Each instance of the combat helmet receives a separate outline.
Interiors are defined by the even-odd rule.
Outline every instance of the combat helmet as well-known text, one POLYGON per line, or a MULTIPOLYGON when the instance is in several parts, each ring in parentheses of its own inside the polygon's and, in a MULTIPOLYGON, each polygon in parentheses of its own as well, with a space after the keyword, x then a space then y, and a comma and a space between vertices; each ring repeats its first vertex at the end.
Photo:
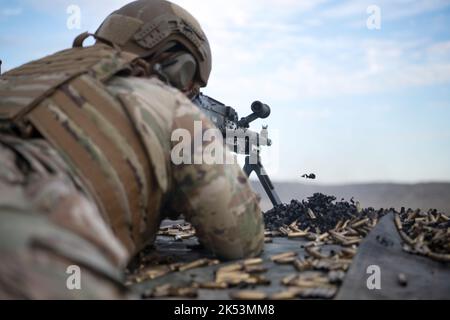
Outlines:
MULTIPOLYGON (((153 61, 170 52, 175 53, 177 59, 163 65, 165 73, 176 75, 174 82, 185 82, 187 78, 192 77, 194 82, 204 88, 208 82, 212 66, 211 50, 208 40, 199 23, 190 13, 176 4, 163 0, 138 0, 127 5, 109 15, 96 32, 96 37, 110 42, 122 49, 153 61)), ((176 87, 184 84, 174 83, 176 87)))

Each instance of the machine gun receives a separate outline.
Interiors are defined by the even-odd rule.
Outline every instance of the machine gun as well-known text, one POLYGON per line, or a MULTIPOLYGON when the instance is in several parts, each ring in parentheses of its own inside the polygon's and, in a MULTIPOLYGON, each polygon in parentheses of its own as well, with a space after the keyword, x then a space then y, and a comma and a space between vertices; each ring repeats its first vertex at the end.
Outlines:
POLYGON ((245 161, 244 171, 248 177, 254 172, 256 173, 260 182, 273 205, 276 206, 282 204, 280 199, 274 187, 261 162, 260 152, 262 146, 271 146, 272 142, 268 136, 268 128, 266 125, 260 133, 249 130, 250 123, 258 119, 265 119, 270 116, 271 110, 269 106, 258 101, 256 101, 250 106, 253 113, 246 117, 240 119, 235 109, 205 95, 199 93, 192 101, 197 105, 218 128, 222 133, 226 144, 233 152, 246 156, 245 161))

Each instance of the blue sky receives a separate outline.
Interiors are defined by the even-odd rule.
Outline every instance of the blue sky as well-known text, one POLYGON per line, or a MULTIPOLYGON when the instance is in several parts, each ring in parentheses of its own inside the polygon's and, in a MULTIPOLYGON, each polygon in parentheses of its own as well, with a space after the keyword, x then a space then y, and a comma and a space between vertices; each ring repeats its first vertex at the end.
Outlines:
MULTIPOLYGON (((210 85, 204 92, 235 107, 243 117, 248 112, 251 102, 258 99, 272 105, 272 117, 266 121, 255 123, 254 128, 258 129, 267 122, 275 140, 274 150, 265 156, 270 172, 276 180, 300 181, 301 174, 313 172, 317 174, 319 183, 450 181, 450 0, 436 0, 418 1, 408 0, 372 1, 358 0, 230 0, 226 1, 206 0, 180 0, 175 2, 185 7, 195 15, 204 27, 211 43, 214 61, 210 85), (369 16, 366 11, 370 5, 377 5, 381 11, 381 30, 369 30, 365 24, 369 16)), ((0 0, 0 56, 4 61, 3 69, 10 69, 30 60, 68 47, 76 35, 86 30, 93 32, 108 13, 129 1, 119 0, 102 1, 72 0, 24 0, 10 1, 0 0), (67 29, 67 9, 70 4, 78 5, 81 10, 81 29, 67 29)))

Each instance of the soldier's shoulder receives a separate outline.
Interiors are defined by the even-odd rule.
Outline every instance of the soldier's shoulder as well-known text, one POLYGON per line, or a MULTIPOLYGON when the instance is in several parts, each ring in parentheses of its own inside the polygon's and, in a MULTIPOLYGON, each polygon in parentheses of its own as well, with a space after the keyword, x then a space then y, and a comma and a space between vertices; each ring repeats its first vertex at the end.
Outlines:
POLYGON ((170 109, 175 109, 183 105, 191 105, 190 101, 183 93, 155 78, 126 77, 116 76, 109 81, 107 85, 108 90, 114 95, 127 96, 133 96, 143 103, 154 107, 163 106, 170 109))
POLYGON ((170 94, 174 96, 179 96, 181 92, 167 85, 155 77, 148 78, 136 77, 131 77, 115 76, 107 83, 107 87, 113 92, 124 93, 140 93, 144 92, 148 95, 154 93, 163 93, 170 94))

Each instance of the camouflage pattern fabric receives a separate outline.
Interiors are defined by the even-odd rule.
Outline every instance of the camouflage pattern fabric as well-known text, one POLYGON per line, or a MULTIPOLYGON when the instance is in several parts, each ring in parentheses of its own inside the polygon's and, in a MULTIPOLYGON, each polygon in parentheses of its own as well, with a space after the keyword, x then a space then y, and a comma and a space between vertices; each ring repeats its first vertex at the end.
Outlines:
MULTIPOLYGON (((125 298, 120 283, 120 273, 132 255, 154 241, 161 221, 167 217, 174 218, 184 215, 195 227, 201 242, 221 259, 237 259, 259 255, 263 249, 264 231, 262 216, 257 197, 251 189, 247 178, 238 165, 174 164, 170 155, 177 142, 171 142, 173 130, 183 129, 193 137, 213 127, 212 123, 180 92, 155 79, 110 75, 122 68, 132 68, 122 61, 119 68, 117 63, 109 63, 107 56, 118 57, 103 45, 95 49, 78 49, 46 58, 47 78, 52 78, 51 68, 59 72, 79 54, 102 73, 94 72, 86 66, 78 76, 72 77, 51 90, 47 88, 43 97, 35 91, 39 60, 29 70, 13 70, 0 79, 0 114, 3 107, 7 107, 6 119, 13 113, 17 129, 32 125, 30 137, 19 138, 10 132, 0 136, 0 298, 125 298), (32 83, 33 108, 24 104, 18 109, 6 98, 16 80, 32 83), (66 288, 66 268, 71 265, 82 266, 82 291, 71 291, 66 288), (198 134, 195 122, 201 123, 202 131, 198 134), (103 58, 100 63, 95 63, 97 54, 103 58), (108 75, 96 78, 99 73, 108 75), (44 139, 31 139, 36 136, 44 139)), ((202 141, 200 148, 193 150, 192 159, 212 142, 202 141)), ((229 150, 219 149, 215 151, 230 157, 229 150)))
MULTIPOLYGON (((187 98, 178 91, 166 86, 156 79, 125 78, 116 77, 110 82, 108 88, 110 92, 119 97, 130 114, 143 140, 158 176, 159 185, 166 195, 165 203, 152 214, 162 217, 177 218, 181 213, 193 224, 202 243, 219 257, 226 259, 238 259, 257 255, 261 253, 264 241, 264 230, 261 212, 256 195, 251 189, 247 178, 237 164, 189 164, 174 165, 171 160, 171 151, 178 142, 171 142, 172 131, 181 128, 188 131, 193 141, 195 136, 195 121, 200 122, 202 129, 201 134, 215 126, 187 98)), ((196 153, 200 153, 211 143, 200 139, 202 146, 194 151, 191 159, 195 159, 196 153)), ((231 158, 227 149, 215 151, 231 158)))
POLYGON ((12 136, 0 135, 0 295, 0 299, 114 299, 127 297, 121 283, 121 270, 128 258, 126 251, 103 222, 95 206, 76 188, 75 184, 61 159, 45 141, 39 140, 25 141, 12 136), (81 290, 69 290, 66 284, 68 278, 67 267, 75 265, 80 268, 81 290))

